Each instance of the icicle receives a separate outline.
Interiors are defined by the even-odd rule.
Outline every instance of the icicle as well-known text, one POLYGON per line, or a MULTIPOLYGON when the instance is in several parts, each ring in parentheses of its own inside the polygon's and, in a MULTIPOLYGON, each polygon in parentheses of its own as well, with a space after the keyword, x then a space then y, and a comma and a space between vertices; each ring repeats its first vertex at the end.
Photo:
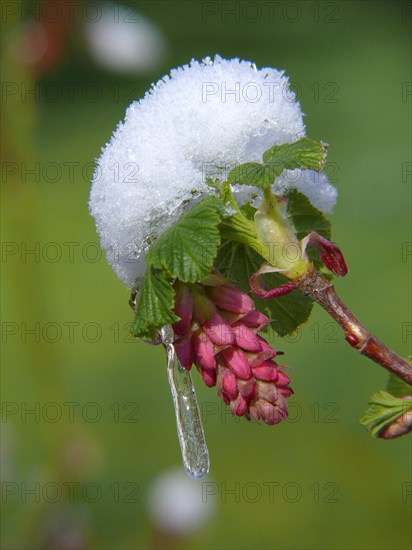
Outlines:
POLYGON ((170 326, 164 328, 160 331, 162 342, 167 352, 167 369, 169 382, 171 389, 175 411, 178 437, 181 449, 184 466, 188 475, 193 478, 198 479, 207 475, 210 467, 209 456, 198 406, 190 372, 183 368, 176 355, 173 343, 173 332, 170 326))

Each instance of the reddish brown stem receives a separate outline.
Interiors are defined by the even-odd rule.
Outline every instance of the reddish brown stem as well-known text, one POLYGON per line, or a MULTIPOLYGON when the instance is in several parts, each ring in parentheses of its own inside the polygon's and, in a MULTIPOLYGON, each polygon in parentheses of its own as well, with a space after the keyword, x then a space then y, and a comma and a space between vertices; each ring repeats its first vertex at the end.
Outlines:
POLYGON ((324 308, 344 330, 345 337, 349 344, 356 349, 363 355, 371 359, 385 368, 391 373, 400 378, 409 384, 412 384, 412 366, 405 360, 380 341, 363 326, 336 294, 333 285, 315 269, 313 269, 294 281, 296 287, 304 294, 310 297, 324 308))

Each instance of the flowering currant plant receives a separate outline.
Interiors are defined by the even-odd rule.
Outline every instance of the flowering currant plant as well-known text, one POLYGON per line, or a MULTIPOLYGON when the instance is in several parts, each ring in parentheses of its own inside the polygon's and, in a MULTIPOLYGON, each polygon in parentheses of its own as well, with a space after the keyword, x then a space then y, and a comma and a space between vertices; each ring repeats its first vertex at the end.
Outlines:
POLYGON ((210 465, 189 371, 195 366, 208 387, 216 387, 219 397, 229 406, 233 414, 272 425, 287 418, 287 400, 292 394, 288 368, 283 364, 282 353, 271 346, 266 338, 269 332, 286 337, 308 320, 314 301, 321 305, 341 326, 348 344, 392 373, 388 389, 373 396, 363 422, 374 436, 392 438, 412 430, 411 365, 374 337, 336 296, 331 276, 343 277, 348 271, 342 252, 331 240, 331 225, 324 213, 331 213, 338 194, 323 172, 328 145, 306 138, 302 111, 283 72, 270 68, 257 69, 254 64, 236 59, 225 60, 217 56, 173 70, 146 93, 145 98, 132 104, 97 162, 89 203, 108 260, 121 280, 133 289, 130 302, 135 314, 132 332, 135 337, 166 347, 169 379, 176 411, 178 432, 186 470, 196 478, 206 474, 210 465))

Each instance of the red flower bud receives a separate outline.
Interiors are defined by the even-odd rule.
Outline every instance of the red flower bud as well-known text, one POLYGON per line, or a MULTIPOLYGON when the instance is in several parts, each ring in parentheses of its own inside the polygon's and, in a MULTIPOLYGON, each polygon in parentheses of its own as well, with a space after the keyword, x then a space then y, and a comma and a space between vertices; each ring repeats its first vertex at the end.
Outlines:
POLYGON ((202 369, 201 370, 201 374, 203 379, 205 383, 208 387, 212 387, 216 385, 217 377, 216 370, 211 370, 204 368, 202 369))
POLYGON ((227 365, 237 377, 246 380, 250 378, 251 374, 251 369, 248 361, 246 356, 240 348, 232 347, 222 351, 221 354, 227 365))
POLYGON ((233 330, 229 323, 220 315, 216 311, 211 319, 203 324, 203 330, 214 343, 218 345, 230 345, 235 343, 235 335, 233 330))
POLYGON ((239 395, 236 400, 232 401, 231 400, 230 406, 232 413, 233 414, 237 416, 244 416, 248 408, 248 404, 247 402, 242 395, 239 395))
POLYGON ((337 245, 319 234, 315 232, 312 232, 306 237, 308 246, 316 248, 319 252, 321 260, 328 269, 335 274, 340 277, 344 276, 348 273, 348 269, 345 260, 341 251, 337 245))
POLYGON ((265 339, 256 333, 270 322, 266 316, 254 309, 254 303, 248 295, 216 276, 210 282, 213 286, 196 285, 190 287, 190 292, 184 289, 185 285, 179 284, 176 290, 176 304, 175 311, 182 315, 182 320, 173 326, 177 338, 174 343, 177 355, 183 366, 188 369, 195 363, 206 385, 210 387, 216 385, 219 396, 229 405, 233 414, 275 425, 287 416, 286 398, 294 393, 289 387, 290 379, 272 359, 283 352, 277 352, 265 339), (185 297, 189 303, 183 302, 185 297))
POLYGON ((243 349, 249 351, 253 352, 257 352, 261 351, 261 343, 257 335, 240 321, 234 325, 234 329, 236 344, 243 349))
POLYGON ((193 343, 195 352, 198 360, 202 366, 206 369, 211 370, 216 368, 216 361, 214 353, 214 349, 212 341, 210 340, 208 336, 200 331, 197 331, 193 336, 193 343))
POLYGON ((227 371, 222 378, 221 384, 223 392, 227 395, 233 400, 237 398, 239 391, 237 387, 236 378, 234 374, 227 369, 227 371))
POLYGON ((209 291, 209 295, 215 304, 219 307, 227 311, 235 313, 244 313, 246 314, 255 309, 254 302, 246 293, 231 285, 222 285, 213 287, 209 291))
POLYGON ((174 347, 178 358, 180 362, 185 369, 190 370, 192 365, 195 360, 195 352, 193 346, 192 340, 192 336, 189 335, 184 338, 180 339, 179 341, 175 342, 174 347))
POLYGON ((270 319, 263 314, 257 310, 253 310, 241 318, 243 324, 250 328, 255 328, 253 329, 261 330, 267 326, 270 322, 270 319))
POLYGON ((275 367, 268 360, 256 367, 252 368, 253 375, 257 378, 263 381, 269 381, 274 382, 278 380, 279 375, 275 367))
POLYGON ((286 387, 288 386, 290 382, 290 378, 283 372, 282 371, 278 371, 278 375, 277 386, 282 387, 286 387))

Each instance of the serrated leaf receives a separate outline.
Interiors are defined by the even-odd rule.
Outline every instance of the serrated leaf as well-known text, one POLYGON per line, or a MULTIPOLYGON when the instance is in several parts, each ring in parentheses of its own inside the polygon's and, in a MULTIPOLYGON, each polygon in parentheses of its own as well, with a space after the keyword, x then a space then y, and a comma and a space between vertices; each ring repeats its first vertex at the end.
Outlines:
POLYGON ((292 190, 288 195, 288 215, 296 231, 297 237, 301 239, 308 235, 311 231, 315 231, 326 238, 331 239, 331 225, 330 221, 326 219, 324 215, 312 205, 307 197, 295 190, 292 190))
POLYGON ((253 221, 253 219, 249 219, 242 210, 238 206, 233 196, 229 182, 227 181, 223 183, 221 191, 221 197, 224 205, 228 205, 232 209, 233 213, 222 221, 219 227, 222 239, 231 240, 245 244, 255 249, 260 251, 261 245, 257 235, 253 221))
POLYGON ((323 169, 326 159, 326 145, 309 139, 305 137, 294 142, 273 146, 263 154, 263 158, 264 164, 253 162, 241 164, 233 168, 228 174, 227 181, 233 184, 243 184, 254 185, 263 189, 268 188, 279 175, 286 169, 312 169, 318 171, 323 169))
MULTIPOLYGON (((283 336, 292 333, 309 318, 313 303, 311 299, 296 290, 287 295, 269 300, 261 300, 252 295, 257 309, 273 320, 270 326, 278 335, 283 336)), ((245 292, 250 292, 249 281, 250 276, 260 268, 264 261, 262 257, 249 247, 232 241, 224 241, 220 249, 216 262, 216 268, 245 292)), ((272 287, 282 284, 287 281, 283 276, 274 273, 265 276, 265 281, 272 287)))
POLYGON ((263 155, 263 160, 265 164, 270 170, 270 174, 272 181, 275 177, 279 176, 284 169, 312 169, 318 171, 322 170, 326 160, 326 153, 327 149, 325 144, 313 141, 306 137, 304 137, 292 143, 287 143, 280 145, 276 145, 267 150, 263 155))
POLYGON ((412 395, 412 386, 407 383, 396 376, 390 374, 388 382, 386 389, 388 393, 396 397, 401 397, 407 395, 412 395))
MULTIPOLYGON (((296 190, 291 190, 288 195, 288 215, 296 231, 296 235, 300 240, 307 236, 311 231, 315 231, 326 238, 331 240, 331 225, 330 221, 326 219, 324 215, 312 205, 307 197, 296 190)), ((320 259, 318 250, 308 247, 307 252, 310 259, 314 264, 317 269, 321 271, 323 275, 329 279, 332 278, 332 274, 326 269, 320 259)))
POLYGON ((249 220, 252 221, 254 220, 254 216, 257 210, 249 201, 246 201, 240 208, 241 213, 249 220))
POLYGON ((165 279, 161 271, 154 269, 149 266, 146 270, 139 292, 136 308, 136 316, 131 328, 131 332, 134 337, 154 339, 157 331, 166 325, 176 322, 179 318, 173 313, 174 303, 174 290, 170 283, 165 279))
POLYGON ((230 171, 227 178, 227 181, 232 184, 242 184, 255 185, 259 187, 264 187, 266 183, 265 170, 265 166, 259 163, 250 162, 252 163, 245 163, 237 166, 230 171))
POLYGON ((178 222, 163 233, 151 248, 146 257, 147 264, 166 271, 170 277, 177 278, 183 282, 198 282, 209 275, 216 257, 220 241, 220 235, 218 227, 222 217, 223 204, 215 197, 208 197, 198 203, 187 213, 182 215, 178 222))
POLYGON ((377 437, 380 431, 385 427, 407 412, 412 411, 412 401, 403 400, 384 391, 379 391, 370 397, 367 410, 364 416, 360 421, 361 424, 365 426, 373 437, 377 437))

